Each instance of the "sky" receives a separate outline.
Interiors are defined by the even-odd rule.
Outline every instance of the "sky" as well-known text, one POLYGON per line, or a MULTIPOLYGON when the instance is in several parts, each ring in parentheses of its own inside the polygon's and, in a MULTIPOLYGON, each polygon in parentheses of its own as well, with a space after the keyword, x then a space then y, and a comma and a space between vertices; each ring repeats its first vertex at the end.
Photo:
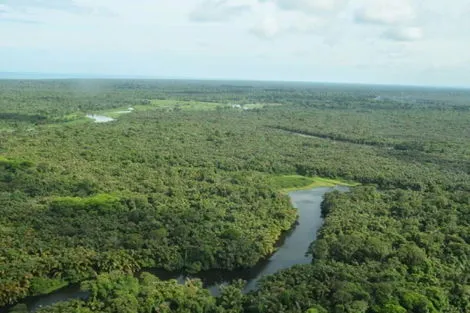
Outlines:
POLYGON ((0 0, 0 72, 22 72, 74 74, 138 77, 143 76, 156 77, 334 82, 470 87, 470 0, 438 0, 0 0))

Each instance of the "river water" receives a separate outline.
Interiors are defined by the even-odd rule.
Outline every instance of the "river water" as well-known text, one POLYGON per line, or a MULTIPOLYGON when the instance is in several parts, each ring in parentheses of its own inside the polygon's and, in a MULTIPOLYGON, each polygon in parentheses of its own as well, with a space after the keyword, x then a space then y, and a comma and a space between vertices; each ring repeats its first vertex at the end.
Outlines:
MULTIPOLYGON (((306 255, 311 242, 315 240, 317 232, 322 225, 323 221, 321 217, 321 204, 326 193, 334 190, 347 191, 347 187, 338 186, 331 188, 316 188, 309 190, 296 191, 289 193, 293 206, 298 209, 299 216, 297 225, 283 236, 279 242, 277 251, 267 259, 260 262, 252 268, 234 271, 213 271, 203 272, 190 277, 181 275, 180 273, 172 273, 160 270, 144 270, 151 273, 162 279, 176 279, 181 283, 190 278, 197 278, 201 279, 205 287, 216 297, 219 293, 219 286, 238 279, 246 280, 247 284, 244 291, 248 292, 256 289, 259 280, 263 277, 291 267, 298 264, 307 264, 312 262, 311 256, 306 255)), ((33 312, 42 307, 51 305, 58 302, 78 298, 87 298, 87 293, 80 290, 79 285, 72 285, 59 290, 48 295, 27 298, 24 302, 27 306, 29 312, 33 312)))
MULTIPOLYGON (((116 119, 107 116, 94 114, 87 114, 86 117, 94 120, 96 124, 97 123, 107 123, 115 120, 116 119)), ((114 113, 121 114, 125 114, 132 113, 134 110, 134 108, 130 107, 128 109, 123 111, 118 111, 114 113)))
POLYGON ((116 120, 114 119, 106 116, 93 114, 90 114, 85 116, 92 119, 97 123, 105 123, 110 122, 116 120))

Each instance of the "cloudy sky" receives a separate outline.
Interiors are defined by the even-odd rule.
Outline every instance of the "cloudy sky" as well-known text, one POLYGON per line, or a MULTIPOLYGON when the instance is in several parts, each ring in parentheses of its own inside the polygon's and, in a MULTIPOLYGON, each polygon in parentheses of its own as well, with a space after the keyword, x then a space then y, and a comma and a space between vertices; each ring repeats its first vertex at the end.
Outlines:
POLYGON ((438 0, 0 0, 0 72, 78 73, 105 75, 272 80, 297 80, 301 81, 470 86, 470 0, 438 0))

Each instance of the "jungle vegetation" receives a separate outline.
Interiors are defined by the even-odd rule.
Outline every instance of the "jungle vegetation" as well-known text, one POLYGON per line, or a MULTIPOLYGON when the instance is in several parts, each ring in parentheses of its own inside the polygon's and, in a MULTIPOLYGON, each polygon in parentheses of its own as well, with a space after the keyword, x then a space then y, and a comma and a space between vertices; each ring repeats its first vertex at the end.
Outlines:
MULTIPOLYGON (((0 81, 0 306, 18 303, 27 296, 46 293, 71 283, 80 282, 92 294, 88 300, 74 300, 39 310, 43 312, 163 312, 428 313, 470 313, 470 91, 407 87, 359 86, 293 83, 103 80, 0 81), (212 297, 197 280, 180 285, 173 281, 163 281, 146 272, 137 277, 131 274, 147 267, 193 273, 210 269, 228 270, 251 267, 272 253, 278 237, 295 223, 297 215, 283 189, 303 187, 326 179, 360 183, 348 193, 328 193, 322 206, 325 223, 311 248, 312 264, 295 266, 264 279, 256 292, 242 294, 243 281, 222 288, 221 297, 212 297), (114 112, 131 107, 136 111, 118 116, 116 121, 99 125, 84 117, 87 113, 114 112)), ((18 312, 25 309, 18 305, 11 310, 18 312)))

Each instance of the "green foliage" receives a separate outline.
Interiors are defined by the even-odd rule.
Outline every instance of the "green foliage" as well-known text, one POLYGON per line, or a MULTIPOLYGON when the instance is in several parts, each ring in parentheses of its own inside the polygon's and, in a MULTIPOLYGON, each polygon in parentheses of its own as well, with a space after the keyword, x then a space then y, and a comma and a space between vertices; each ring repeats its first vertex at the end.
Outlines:
POLYGON ((0 156, 0 166, 4 167, 4 168, 9 170, 22 169, 30 167, 34 164, 33 163, 29 161, 22 160, 8 159, 4 157, 0 156))
POLYGON ((180 285, 175 281, 162 281, 148 273, 142 273, 140 280, 128 274, 126 275, 119 272, 110 272, 112 273, 99 275, 96 280, 83 283, 83 289, 91 291, 91 296, 85 305, 92 309, 110 313, 133 312, 151 313, 156 311, 163 312, 215 312, 216 305, 215 300, 206 290, 202 288, 202 284, 198 281, 187 281, 185 285, 180 285))
POLYGON ((402 295, 401 302, 406 309, 410 312, 415 313, 431 313, 438 312, 434 307, 432 303, 424 296, 418 293, 414 292, 407 292, 402 295))
POLYGON ((466 201, 452 196, 453 191, 440 192, 438 196, 431 192, 404 191, 399 189, 379 190, 369 187, 356 187, 352 192, 344 194, 334 192, 326 195, 323 207, 325 215, 325 225, 321 230, 313 247, 314 262, 311 266, 293 268, 282 274, 274 276, 264 282, 262 289, 252 300, 267 297, 279 298, 282 294, 278 289, 281 285, 285 289, 297 288, 298 292, 292 302, 306 303, 303 307, 307 309, 310 301, 319 302, 333 312, 365 312, 369 310, 376 312, 449 312, 458 307, 459 312, 465 312, 465 307, 455 299, 463 299, 462 294, 455 298, 449 286, 456 284, 460 290, 467 284, 468 259, 461 263, 442 250, 449 238, 462 235, 461 230, 469 223, 463 220, 458 221, 450 217, 468 206, 466 201), (444 196, 447 200, 448 208, 435 209, 436 203, 441 203, 444 196), (399 206, 407 208, 398 215, 395 209, 399 206), (445 267, 445 272, 438 271, 445 267))
POLYGON ((243 290, 245 282, 240 280, 234 282, 229 285, 224 285, 220 287, 220 295, 217 299, 217 304, 224 309, 224 312, 229 313, 242 313, 245 299, 242 289, 243 290))
POLYGON ((319 305, 316 305, 308 309, 305 313, 328 313, 326 309, 325 309, 319 305))
POLYGON ((281 176, 275 176, 271 177, 270 181, 270 185, 278 190, 285 192, 304 189, 309 189, 321 187, 333 187, 338 185, 347 186, 355 186, 359 184, 344 181, 337 179, 331 179, 319 177, 307 177, 299 175, 283 175, 281 176))
POLYGON ((75 197, 56 197, 51 200, 50 205, 51 209, 56 212, 75 210, 100 210, 109 209, 116 205, 120 200, 118 197, 108 194, 99 194, 94 196, 85 198, 75 197))
POLYGON ((467 313, 470 308, 469 265, 470 147, 468 92, 405 88, 241 82, 99 81, 69 81, 0 81, 0 239, 0 305, 15 303, 26 296, 56 288, 60 281, 70 283, 98 277, 87 285, 94 295, 90 301, 73 300, 42 311, 47 312, 277 312, 300 313, 312 309, 322 312, 417 312, 467 313), (290 228, 298 216, 281 189, 323 186, 341 183, 336 178, 362 183, 347 194, 328 193, 321 208, 326 221, 311 249, 313 264, 294 267, 265 279, 257 292, 242 296, 239 286, 225 287, 219 300, 212 297, 195 281, 182 286, 173 281, 164 282, 147 275, 138 280, 129 275, 145 266, 190 272, 212 269, 249 268, 271 253, 281 233, 290 228), (106 125, 81 121, 86 113, 111 112, 134 106, 137 112, 120 115, 117 121, 106 125), (236 102, 253 110, 214 109, 236 102))
POLYGON ((407 313, 408 311, 403 307, 397 304, 388 303, 379 308, 380 307, 378 307, 374 309, 374 312, 379 313, 407 313))
POLYGON ((272 184, 275 188, 280 190, 290 188, 299 188, 307 186, 313 183, 314 179, 309 177, 305 177, 298 175, 293 175, 291 176, 282 176, 274 177, 272 180, 272 184))
POLYGON ((30 291, 32 295, 36 295, 47 294, 66 286, 68 283, 59 278, 50 278, 40 277, 36 277, 31 280, 31 284, 30 291))

